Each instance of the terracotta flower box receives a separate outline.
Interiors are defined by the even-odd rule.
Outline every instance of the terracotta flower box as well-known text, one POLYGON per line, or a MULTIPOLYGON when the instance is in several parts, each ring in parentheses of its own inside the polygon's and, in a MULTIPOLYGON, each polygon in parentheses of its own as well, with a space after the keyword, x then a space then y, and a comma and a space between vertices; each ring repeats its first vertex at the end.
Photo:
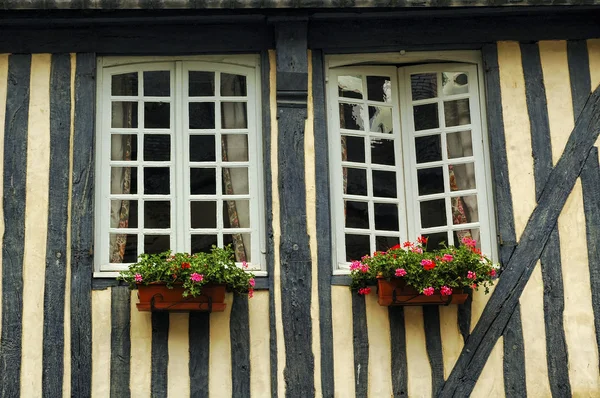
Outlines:
POLYGON ((140 284, 137 286, 139 302, 136 304, 138 311, 160 311, 183 312, 192 311, 215 312, 223 312, 226 306, 225 302, 225 285, 216 285, 208 284, 202 287, 202 295, 194 297, 190 296, 186 297, 181 296, 185 289, 180 285, 176 285, 170 290, 165 284, 159 283, 154 283, 147 285, 140 284))
POLYGON ((383 278, 378 278, 378 303, 382 306, 395 306, 438 305, 462 304, 466 301, 468 294, 464 293, 462 289, 454 288, 451 295, 443 296, 437 289, 431 297, 420 293, 412 287, 406 285, 404 281, 400 279, 395 279, 387 280, 383 278))

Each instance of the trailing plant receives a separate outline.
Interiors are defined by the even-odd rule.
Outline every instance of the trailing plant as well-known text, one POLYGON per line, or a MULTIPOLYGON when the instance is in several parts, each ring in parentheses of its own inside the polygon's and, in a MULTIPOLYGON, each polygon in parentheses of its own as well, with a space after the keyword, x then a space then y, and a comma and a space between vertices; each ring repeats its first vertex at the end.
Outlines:
POLYGON ((210 253, 198 253, 194 254, 182 253, 172 253, 168 251, 158 254, 140 254, 138 262, 130 265, 128 270, 121 272, 118 279, 127 282, 132 290, 138 285, 147 285, 155 283, 163 283, 170 289, 176 284, 183 286, 184 290, 183 297, 201 295, 203 285, 210 284, 225 284, 228 290, 248 295, 252 297, 255 284, 254 275, 246 270, 247 265, 244 261, 241 268, 235 265, 234 253, 230 246, 223 248, 213 246, 210 253))
POLYGON ((387 279, 400 278, 408 285, 426 295, 433 295, 437 289, 443 295, 451 295, 453 289, 467 287, 472 289, 485 288, 485 294, 489 293, 489 286, 493 285, 493 279, 497 277, 498 267, 476 247, 476 241, 469 238, 463 238, 460 247, 448 246, 432 251, 426 251, 427 238, 419 237, 415 243, 409 242, 394 246, 386 252, 375 252, 372 256, 368 255, 363 256, 360 261, 353 261, 350 266, 350 275, 352 279, 351 288, 357 290, 359 294, 369 294, 371 289, 369 285, 375 284, 378 277, 387 279))

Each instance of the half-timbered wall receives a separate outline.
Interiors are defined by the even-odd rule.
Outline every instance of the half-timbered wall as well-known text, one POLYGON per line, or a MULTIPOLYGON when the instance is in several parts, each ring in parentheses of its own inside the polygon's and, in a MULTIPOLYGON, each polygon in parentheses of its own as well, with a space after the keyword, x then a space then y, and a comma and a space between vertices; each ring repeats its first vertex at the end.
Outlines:
MULTIPOLYGON (((298 60, 296 51, 263 52, 263 131, 268 239, 268 277, 252 299, 228 295, 225 313, 201 314, 138 313, 136 293, 114 283, 92 279, 93 247, 94 132, 95 54, 0 54, 0 148, 3 202, 0 213, 2 235, 1 294, 0 396, 5 397, 128 397, 267 397, 271 396, 402 397, 456 396, 495 397, 599 396, 600 392, 599 344, 600 338, 600 171, 597 148, 592 150, 533 271, 520 295, 519 304, 498 339, 482 334, 494 348, 480 359, 469 360, 465 345, 482 316, 489 297, 478 291, 464 306, 387 308, 378 306, 374 293, 364 298, 352 293, 341 278, 332 278, 328 161, 323 53, 317 50, 298 60), (306 108, 287 105, 289 91, 279 87, 307 72, 306 108), (453 369, 460 356, 465 357, 464 368, 453 369)), ((575 41, 499 42, 483 46, 487 121, 499 236, 500 260, 507 266, 539 201, 543 200, 546 185, 590 94, 600 83, 600 39, 575 41)), ((294 42, 295 29, 288 28, 277 39, 294 42)))

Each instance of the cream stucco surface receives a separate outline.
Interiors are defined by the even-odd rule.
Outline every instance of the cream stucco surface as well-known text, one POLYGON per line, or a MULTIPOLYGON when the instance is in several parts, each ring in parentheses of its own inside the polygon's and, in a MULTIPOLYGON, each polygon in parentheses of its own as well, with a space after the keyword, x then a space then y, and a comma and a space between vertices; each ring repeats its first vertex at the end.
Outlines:
POLYGON ((232 381, 231 376, 232 372, 231 359, 231 345, 229 324, 233 299, 233 293, 227 293, 225 299, 226 307, 225 311, 211 313, 210 318, 210 336, 209 365, 209 390, 210 398, 223 398, 232 396, 232 381))
POLYGON ((331 290, 332 306, 332 327, 334 339, 333 340, 334 372, 335 396, 338 398, 350 398, 355 396, 355 389, 353 337, 352 308, 352 301, 351 292, 349 288, 345 286, 332 286, 331 290))
POLYGON ((101 290, 92 291, 92 381, 91 390, 93 398, 107 397, 110 396, 110 381, 111 337, 111 289, 101 290))
POLYGON ((170 313, 169 318, 168 351, 169 353, 168 378, 168 397, 185 398, 190 396, 190 386, 189 363, 190 358, 189 351, 189 313, 170 313))
POLYGON ((448 306, 439 306, 440 327, 442 344, 442 348, 444 371, 444 378, 447 379, 455 363, 459 356, 464 345, 463 340, 458 324, 458 306, 454 305, 450 305, 448 306))
POLYGON ((250 356, 250 390, 251 396, 259 397, 263 396, 267 397, 271 396, 270 350, 269 303, 269 292, 265 291, 256 291, 253 298, 248 301, 249 311, 250 356))
POLYGON ((408 396, 423 398, 432 396, 432 382, 431 369, 426 348, 423 314, 422 307, 416 306, 413 307, 409 306, 404 308, 405 322, 408 380, 408 396))
POLYGON ((366 305, 367 329, 369 346, 368 373, 362 377, 368 377, 368 389, 370 397, 386 397, 392 395, 391 370, 392 351, 390 337, 390 325, 387 307, 380 306, 377 302, 377 296, 373 288, 373 292, 365 297, 366 305))
MULTIPOLYGON (((596 89, 600 83, 600 39, 592 39, 587 41, 588 52, 589 58, 589 63, 591 87, 590 90, 592 91, 596 89)), ((596 142, 596 147, 600 147, 600 137, 596 142)), ((600 152, 599 157, 600 159, 600 152)))
POLYGON ((138 301, 137 290, 131 290, 130 326, 131 355, 130 360, 130 389, 132 398, 142 398, 149 397, 151 393, 151 370, 152 362, 151 358, 152 342, 152 324, 150 312, 141 312, 137 310, 136 305, 138 301))

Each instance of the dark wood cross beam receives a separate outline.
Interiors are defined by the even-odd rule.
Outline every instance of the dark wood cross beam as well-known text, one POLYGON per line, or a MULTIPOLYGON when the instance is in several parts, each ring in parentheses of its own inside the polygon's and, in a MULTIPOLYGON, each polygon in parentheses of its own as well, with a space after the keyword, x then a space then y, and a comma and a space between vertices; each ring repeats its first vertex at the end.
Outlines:
POLYGON ((600 85, 589 97, 581 113, 578 118, 561 157, 549 176, 546 184, 538 199, 538 204, 532 213, 519 242, 480 318, 465 345, 448 379, 437 397, 465 397, 470 395, 494 346, 506 327, 519 301, 520 296, 527 283, 556 223, 564 205, 600 133, 600 85))

